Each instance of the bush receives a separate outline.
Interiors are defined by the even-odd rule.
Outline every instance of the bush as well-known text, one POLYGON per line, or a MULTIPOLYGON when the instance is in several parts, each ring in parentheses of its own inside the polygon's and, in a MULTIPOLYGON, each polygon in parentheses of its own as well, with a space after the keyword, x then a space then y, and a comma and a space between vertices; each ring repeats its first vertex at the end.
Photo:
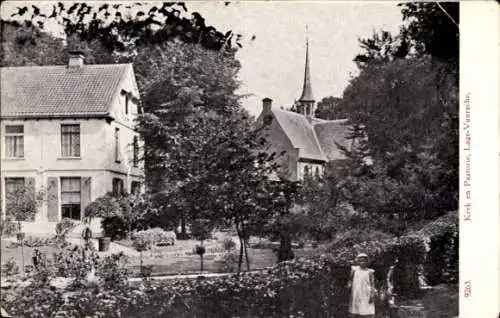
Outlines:
POLYGON ((5 274, 8 276, 16 275, 19 274, 20 270, 20 269, 16 261, 12 256, 6 263, 5 266, 5 274))
POLYGON ((13 221, 11 217, 8 217, 4 218, 0 218, 0 228, 1 236, 4 237, 12 236, 14 234, 18 231, 18 226, 15 221, 13 221))
POLYGON ((222 246, 224 250, 228 252, 232 251, 236 247, 236 243, 230 238, 226 238, 222 243, 222 246))
POLYGON ((111 216, 109 217, 104 217, 101 222, 101 226, 103 230, 104 236, 111 238, 111 240, 118 240, 123 239, 127 237, 127 230, 125 222, 121 218, 117 216, 111 216))
POLYGON ((145 239, 150 241, 151 246, 158 245, 158 246, 165 245, 175 245, 176 237, 175 232, 171 231, 166 231, 160 228, 153 228, 148 230, 138 231, 133 233, 132 238, 139 236, 145 239))

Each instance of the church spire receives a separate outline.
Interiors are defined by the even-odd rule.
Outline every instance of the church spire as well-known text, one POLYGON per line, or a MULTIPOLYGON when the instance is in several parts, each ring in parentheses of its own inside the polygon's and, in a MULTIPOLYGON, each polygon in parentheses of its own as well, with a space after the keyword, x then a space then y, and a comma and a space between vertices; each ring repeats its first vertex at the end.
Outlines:
MULTIPOLYGON (((300 104, 302 104, 303 111, 306 113, 304 114, 312 116, 314 112, 313 108, 315 100, 313 96, 310 76, 309 55, 309 48, 308 35, 306 35, 306 49, 305 65, 304 80, 302 93, 299 99, 300 104)), ((306 24, 306 34, 308 29, 306 24)))

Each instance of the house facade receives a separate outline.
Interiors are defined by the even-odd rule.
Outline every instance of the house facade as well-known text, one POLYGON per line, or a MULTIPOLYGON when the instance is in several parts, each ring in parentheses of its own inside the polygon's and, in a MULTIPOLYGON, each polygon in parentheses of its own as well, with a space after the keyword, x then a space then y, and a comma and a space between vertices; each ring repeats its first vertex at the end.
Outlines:
POLYGON ((321 176, 324 172, 325 163, 344 160, 345 156, 337 145, 341 145, 349 149, 352 142, 346 138, 349 128, 347 124, 347 119, 335 120, 326 120, 315 118, 315 101, 312 90, 309 61, 309 46, 307 41, 306 50, 304 80, 302 92, 298 101, 294 105, 295 111, 280 109, 272 106, 272 98, 263 98, 262 111, 256 121, 256 125, 262 132, 269 144, 268 151, 276 153, 278 156, 276 160, 280 167, 280 177, 291 181, 302 181, 305 175, 316 175, 321 176))
POLYGON ((1 70, 1 106, 0 117, 1 141, 1 179, 2 217, 6 212, 7 193, 21 186, 28 186, 44 193, 44 199, 35 218, 39 222, 57 222, 64 218, 70 218, 77 221, 82 221, 85 207, 96 198, 110 192, 133 192, 141 190, 144 174, 140 159, 141 140, 134 127, 139 107, 139 95, 132 64, 85 65, 83 55, 75 51, 70 57, 67 65, 51 66, 8 67, 1 70))

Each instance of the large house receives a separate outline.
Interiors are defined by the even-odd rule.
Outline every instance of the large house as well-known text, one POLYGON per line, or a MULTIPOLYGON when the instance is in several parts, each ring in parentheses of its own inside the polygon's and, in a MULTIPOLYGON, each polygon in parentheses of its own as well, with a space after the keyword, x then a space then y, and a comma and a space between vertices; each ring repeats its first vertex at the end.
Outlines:
POLYGON ((352 142, 345 138, 349 128, 346 124, 347 119, 335 120, 326 120, 315 118, 315 100, 313 96, 312 89, 309 62, 309 50, 308 43, 306 43, 306 54, 304 80, 302 94, 294 106, 297 111, 286 110, 272 107, 272 98, 263 98, 263 109, 256 122, 257 126, 264 132, 270 145, 268 150, 277 154, 285 153, 277 159, 280 166, 280 177, 293 181, 298 181, 303 179, 305 175, 323 175, 325 163, 346 159, 344 155, 337 145, 337 143, 349 149, 352 142))
POLYGON ((140 191, 143 181, 143 171, 139 158, 140 143, 138 134, 134 129, 134 120, 138 113, 139 95, 132 64, 85 65, 83 55, 78 52, 72 52, 67 65, 47 66, 6 67, 1 69, 1 109, 0 113, 1 135, 1 182, 2 216, 5 212, 6 193, 27 185, 46 194, 45 199, 34 219, 39 222, 55 223, 64 218, 82 220, 84 209, 91 201, 109 192, 140 191))

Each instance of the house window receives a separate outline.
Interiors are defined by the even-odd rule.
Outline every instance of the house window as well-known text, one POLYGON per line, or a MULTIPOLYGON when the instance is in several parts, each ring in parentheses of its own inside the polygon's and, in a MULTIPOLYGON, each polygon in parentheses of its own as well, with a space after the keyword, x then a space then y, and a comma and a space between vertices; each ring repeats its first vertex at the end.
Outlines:
POLYGON ((304 167, 304 176, 308 176, 309 174, 309 167, 310 166, 306 165, 304 167))
POLYGON ((138 166, 138 162, 139 158, 138 157, 139 153, 139 149, 138 138, 139 137, 135 136, 133 138, 133 166, 136 167, 138 166))
POLYGON ((24 178, 20 177, 22 178, 14 177, 16 178, 5 178, 5 191, 6 197, 7 197, 14 194, 25 186, 25 182, 24 178))
POLYGON ((119 132, 120 132, 119 128, 115 128, 115 162, 120 163, 120 147, 119 132))
POLYGON ((9 158, 20 158, 24 157, 24 125, 10 125, 5 127, 5 147, 6 151, 5 156, 9 158))
POLYGON ((62 157, 80 157, 80 124, 61 124, 61 141, 62 157))
POLYGON ((131 184, 131 193, 135 194, 139 194, 140 190, 141 183, 137 181, 132 181, 131 184))
POLYGON ((118 196, 124 193, 124 184, 122 179, 118 178, 113 178, 112 183, 113 188, 112 191, 115 196, 118 196))
POLYGON ((129 112, 129 98, 126 94, 125 99, 125 114, 128 114, 129 112))
POLYGON ((315 173, 316 177, 319 177, 320 176, 320 172, 319 167, 316 167, 315 169, 315 173))
POLYGON ((73 177, 71 178, 61 178, 61 206, 62 218, 68 218, 76 220, 81 220, 81 178, 77 177, 73 177))

